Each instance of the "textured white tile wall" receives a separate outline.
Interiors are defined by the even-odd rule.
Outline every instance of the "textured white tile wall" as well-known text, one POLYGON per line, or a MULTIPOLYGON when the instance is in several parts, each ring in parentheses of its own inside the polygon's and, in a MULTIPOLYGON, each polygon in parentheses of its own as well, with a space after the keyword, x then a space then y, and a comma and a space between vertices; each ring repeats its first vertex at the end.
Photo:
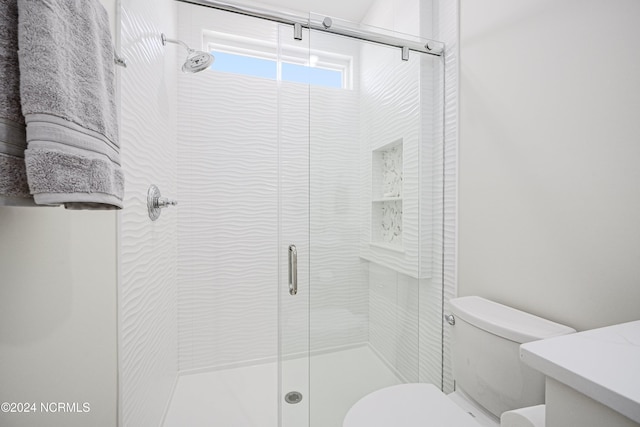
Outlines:
POLYGON ((420 213, 419 209, 420 183, 421 106, 420 99, 420 57, 413 54, 409 61, 401 61, 399 49, 379 45, 363 44, 361 59, 362 63, 361 84, 361 165, 362 181, 361 200, 362 218, 360 255, 364 258, 414 277, 427 276, 426 270, 422 273, 419 269, 431 267, 428 263, 420 264, 420 213), (402 226, 402 247, 393 247, 402 251, 385 249, 370 245, 381 223, 372 219, 372 201, 374 197, 372 187, 374 179, 372 161, 373 151, 401 140, 403 145, 402 226))
POLYGON ((370 279, 369 309, 370 323, 369 343, 404 381, 416 382, 419 378, 419 324, 418 319, 420 302, 418 280, 386 267, 370 263, 369 275, 370 279))
POLYGON ((159 219, 153 223, 147 216, 146 195, 149 184, 156 183, 166 197, 176 196, 176 136, 175 123, 176 87, 175 46, 163 47, 160 40, 161 31, 173 36, 175 29, 175 5, 171 0, 121 0, 121 53, 128 61, 128 67, 121 72, 122 136, 122 157, 126 180, 125 207, 121 214, 120 229, 120 282, 119 293, 120 425, 142 427, 159 425, 169 401, 177 375, 177 312, 176 271, 177 249, 177 208, 165 209, 159 219))
MULTIPOLYGON (((279 336, 279 354, 284 355, 304 353, 309 346, 310 326, 309 308, 311 291, 309 277, 310 260, 309 233, 309 162, 310 158, 309 135, 309 90, 306 86, 282 82, 278 93, 279 147, 280 170, 279 175, 279 242, 277 251, 279 255, 279 280, 273 283, 273 289, 278 296, 279 324, 281 329, 279 336), (288 283, 288 247, 292 244, 296 246, 298 255, 298 293, 294 296, 290 295, 288 283)), ((281 27, 282 31, 279 37, 281 46, 291 43, 290 32, 281 27)), ((302 45, 306 47, 310 41, 306 31, 302 45)), ((285 411, 283 415, 283 426, 288 424, 285 411)), ((285 369, 282 374, 285 379, 288 373, 285 369)), ((308 390, 298 390, 303 394, 308 390)))
MULTIPOLYGON (((357 90, 341 90, 312 87, 310 94, 311 109, 310 188, 310 265, 311 349, 315 350, 367 342, 368 333, 367 286, 367 272, 363 268, 363 261, 358 257, 359 247, 359 229, 361 225, 360 198, 359 142, 359 98, 357 90)), ((326 42, 344 45, 352 42, 326 36, 326 42)))
POLYGON ((278 209, 277 83, 270 80, 207 71, 196 75, 184 75, 179 78, 179 196, 182 202, 179 219, 179 303, 180 369, 185 370, 232 364, 238 362, 274 357, 277 353, 278 209))

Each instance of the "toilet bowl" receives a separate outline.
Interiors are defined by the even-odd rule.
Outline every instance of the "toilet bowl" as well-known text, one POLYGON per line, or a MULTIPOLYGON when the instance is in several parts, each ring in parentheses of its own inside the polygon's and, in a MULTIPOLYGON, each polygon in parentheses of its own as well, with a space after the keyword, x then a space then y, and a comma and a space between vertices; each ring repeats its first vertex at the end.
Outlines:
POLYGON ((500 426, 495 420, 492 424, 482 424, 460 406, 450 396, 444 395, 434 384, 418 383, 394 385, 393 386, 378 390, 364 397, 351 408, 344 419, 343 427, 437 427, 465 427, 500 426))
MULTIPOLYGON (((420 383, 396 385, 375 391, 359 400, 348 412, 343 422, 344 427, 499 427, 501 414, 521 408, 538 407, 531 413, 538 413, 544 409, 544 376, 528 367, 519 360, 519 344, 576 332, 571 328, 479 297, 471 296, 452 299, 450 305, 452 363, 456 392, 446 395, 432 384, 420 383)), ((543 427, 544 422, 538 416, 524 420, 526 426, 543 427)), ((517 414, 515 418, 522 420, 529 416, 517 414)), ((515 425, 524 425, 518 420, 515 425)))

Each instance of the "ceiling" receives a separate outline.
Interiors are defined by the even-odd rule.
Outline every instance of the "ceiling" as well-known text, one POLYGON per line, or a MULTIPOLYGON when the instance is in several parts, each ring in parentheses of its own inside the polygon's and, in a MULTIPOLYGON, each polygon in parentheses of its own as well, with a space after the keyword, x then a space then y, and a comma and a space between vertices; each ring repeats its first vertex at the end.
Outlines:
MULTIPOLYGON (((261 1, 253 1, 251 3, 267 9, 275 9, 282 8, 303 13, 314 12, 337 18, 360 23, 375 0, 265 0, 261 1)), ((246 2, 238 1, 238 3, 248 3, 246 2)))

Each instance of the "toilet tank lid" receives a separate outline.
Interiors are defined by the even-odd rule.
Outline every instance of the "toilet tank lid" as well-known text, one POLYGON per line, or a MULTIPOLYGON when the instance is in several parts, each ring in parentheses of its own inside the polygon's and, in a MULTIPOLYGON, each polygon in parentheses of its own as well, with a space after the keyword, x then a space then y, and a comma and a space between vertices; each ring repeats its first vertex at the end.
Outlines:
POLYGON ((470 324, 500 337, 519 343, 523 343, 577 332, 574 329, 492 301, 476 296, 467 296, 452 299, 449 301, 452 312, 457 319, 461 319, 470 324))

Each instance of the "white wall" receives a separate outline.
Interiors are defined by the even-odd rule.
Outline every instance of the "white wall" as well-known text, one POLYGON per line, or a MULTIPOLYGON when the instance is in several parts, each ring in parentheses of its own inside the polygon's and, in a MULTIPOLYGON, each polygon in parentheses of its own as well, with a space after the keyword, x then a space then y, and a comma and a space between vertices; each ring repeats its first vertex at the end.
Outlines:
POLYGON ((362 23, 402 33, 430 38, 431 18, 430 14, 432 6, 432 0, 375 0, 364 17, 362 23), (424 26, 426 22, 429 26, 424 26))
POLYGON ((0 413, 0 424, 14 426, 114 426, 116 421, 117 382, 116 327, 116 272, 115 213, 66 211, 62 208, 15 208, 1 207, 0 212, 0 343, 0 402, 36 402, 39 410, 40 402, 90 402, 90 413, 48 414, 44 413, 24 414, 0 413))
MULTIPOLYGON (((115 426, 117 417, 116 232, 116 212, 69 211, 62 208, 29 207, 25 208, 0 207, 0 402, 36 402, 37 412, 32 414, 0 412, 0 424, 14 427, 27 426, 32 427, 58 425, 73 426, 115 426), (89 413, 41 413, 39 404, 52 402, 89 403, 89 413)), ((115 25, 115 0, 102 0, 110 14, 113 29, 115 25)))
POLYGON ((122 140, 122 158, 126 181, 125 204, 119 226, 120 273, 119 298, 120 426, 156 427, 161 423, 177 378, 177 290, 176 285, 177 233, 177 208, 164 209, 159 219, 152 223, 147 214, 147 191, 150 184, 157 184, 164 197, 175 198, 177 193, 176 174, 176 85, 176 54, 183 54, 180 46, 161 44, 160 34, 164 32, 169 37, 175 37, 175 2, 171 0, 121 0, 121 55, 128 60, 128 67, 121 71, 122 140))
POLYGON ((640 318, 640 121, 638 117, 640 93, 640 3, 634 0, 588 1, 492 0, 481 2, 461 0, 461 106, 459 242, 459 295, 477 294, 572 326, 582 330, 640 318))

